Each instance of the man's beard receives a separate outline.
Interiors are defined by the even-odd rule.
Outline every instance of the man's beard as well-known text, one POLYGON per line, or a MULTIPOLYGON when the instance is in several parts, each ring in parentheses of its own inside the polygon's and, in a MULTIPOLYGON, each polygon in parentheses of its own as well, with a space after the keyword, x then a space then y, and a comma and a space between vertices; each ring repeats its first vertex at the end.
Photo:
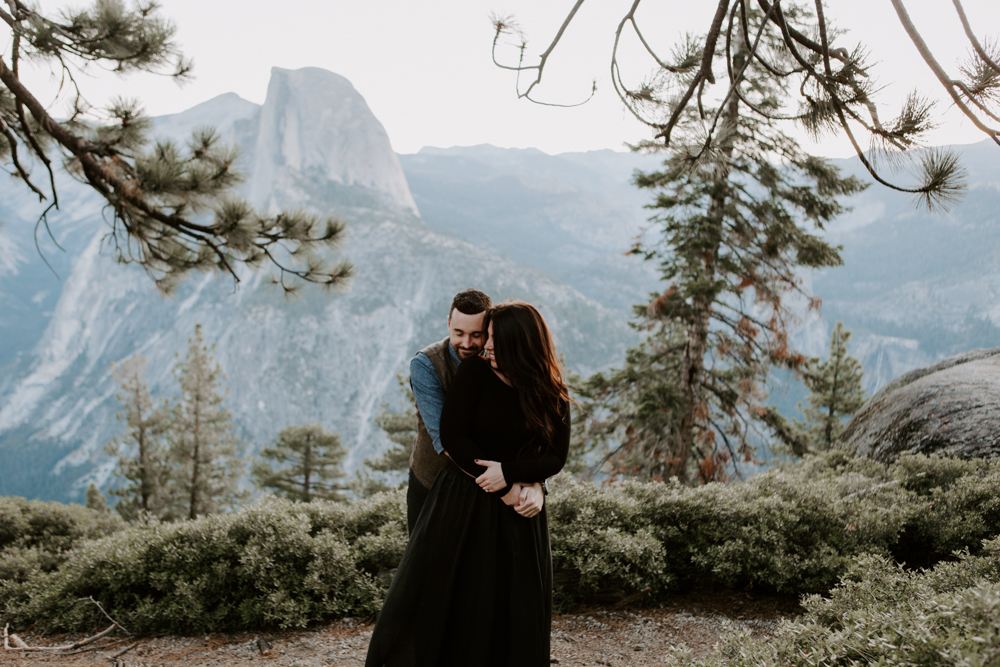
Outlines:
POLYGON ((452 346, 457 356, 462 360, 470 358, 481 355, 482 351, 482 348, 471 348, 467 349, 455 346, 452 346))

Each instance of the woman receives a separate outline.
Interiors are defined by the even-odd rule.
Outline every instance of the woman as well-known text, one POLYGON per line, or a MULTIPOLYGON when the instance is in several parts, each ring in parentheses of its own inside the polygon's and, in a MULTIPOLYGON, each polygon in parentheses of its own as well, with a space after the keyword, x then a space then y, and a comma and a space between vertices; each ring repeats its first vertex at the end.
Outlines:
POLYGON ((521 302, 508 302, 495 307, 488 316, 488 339, 483 350, 487 358, 472 358, 461 364, 447 395, 441 418, 441 441, 452 462, 439 472, 391 585, 373 633, 366 663, 367 667, 509 666, 528 667, 549 665, 552 576, 547 523, 545 509, 531 518, 520 517, 509 505, 517 504, 519 489, 510 482, 534 483, 556 474, 563 467, 568 452, 570 429, 568 395, 547 324, 534 306, 521 302))

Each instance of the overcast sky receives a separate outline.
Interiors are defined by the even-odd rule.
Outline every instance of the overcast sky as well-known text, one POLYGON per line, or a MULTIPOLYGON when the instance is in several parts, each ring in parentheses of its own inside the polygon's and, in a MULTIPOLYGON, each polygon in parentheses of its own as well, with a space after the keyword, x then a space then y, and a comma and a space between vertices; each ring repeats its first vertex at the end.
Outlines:
MULTIPOLYGON (((535 59, 548 45, 573 2, 569 0, 283 0, 162 0, 161 12, 177 24, 179 45, 195 60, 194 81, 181 87, 162 77, 135 74, 126 79, 96 70, 80 82, 90 102, 100 107, 114 94, 140 97, 151 115, 175 113, 229 91, 258 104, 264 101, 271 67, 322 67, 349 78, 386 128, 396 151, 410 154, 425 146, 444 147, 487 143, 503 147, 535 147, 549 153, 603 149, 625 150, 624 144, 648 137, 650 132, 624 112, 608 80, 613 31, 632 2, 623 0, 588 0, 550 62, 539 96, 554 102, 575 102, 587 96, 592 78, 597 78, 597 98, 577 109, 544 108, 516 98, 514 75, 492 65, 490 12, 513 14, 529 37, 528 56, 535 59)), ((843 44, 868 44, 879 82, 885 86, 886 115, 891 117, 900 100, 916 86, 942 100, 943 94, 900 27, 889 0, 832 0, 827 13, 848 33, 843 44)), ((663 52, 685 31, 704 32, 715 4, 702 0, 646 0, 639 17, 646 36, 663 52)), ((907 4, 919 29, 949 68, 968 49, 957 16, 949 0, 909 0, 907 4)), ((996 0, 965 0, 966 10, 981 36, 1000 36, 1000 2, 996 0)), ((933 144, 978 142, 984 137, 952 110, 932 139, 933 144)), ((637 80, 652 70, 651 65, 627 45, 622 69, 637 80)), ((833 138, 811 148, 820 155, 841 156, 852 153, 844 139, 833 138)), ((40 1, 43 10, 80 3, 40 1)), ((507 49, 507 61, 517 54, 507 49)))

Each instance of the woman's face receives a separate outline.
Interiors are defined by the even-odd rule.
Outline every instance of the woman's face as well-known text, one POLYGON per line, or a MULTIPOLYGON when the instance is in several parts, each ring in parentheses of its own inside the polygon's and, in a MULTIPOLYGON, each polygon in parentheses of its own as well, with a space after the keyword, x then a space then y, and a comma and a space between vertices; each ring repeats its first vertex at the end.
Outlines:
POLYGON ((498 370, 498 366, 495 358, 494 351, 493 326, 492 321, 488 328, 488 337, 484 347, 484 351, 493 369, 498 370))

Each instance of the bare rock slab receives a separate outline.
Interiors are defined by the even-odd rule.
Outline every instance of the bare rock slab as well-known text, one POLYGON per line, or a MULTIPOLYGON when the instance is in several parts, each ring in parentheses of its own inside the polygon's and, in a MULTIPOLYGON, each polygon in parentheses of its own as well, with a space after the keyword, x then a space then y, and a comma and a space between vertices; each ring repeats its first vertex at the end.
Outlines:
POLYGON ((963 458, 992 457, 1000 456, 1000 347, 971 351, 907 373, 888 384, 867 402, 848 424, 839 440, 840 445, 860 456, 866 456, 885 463, 895 461, 903 452, 924 453, 943 452, 963 458))

